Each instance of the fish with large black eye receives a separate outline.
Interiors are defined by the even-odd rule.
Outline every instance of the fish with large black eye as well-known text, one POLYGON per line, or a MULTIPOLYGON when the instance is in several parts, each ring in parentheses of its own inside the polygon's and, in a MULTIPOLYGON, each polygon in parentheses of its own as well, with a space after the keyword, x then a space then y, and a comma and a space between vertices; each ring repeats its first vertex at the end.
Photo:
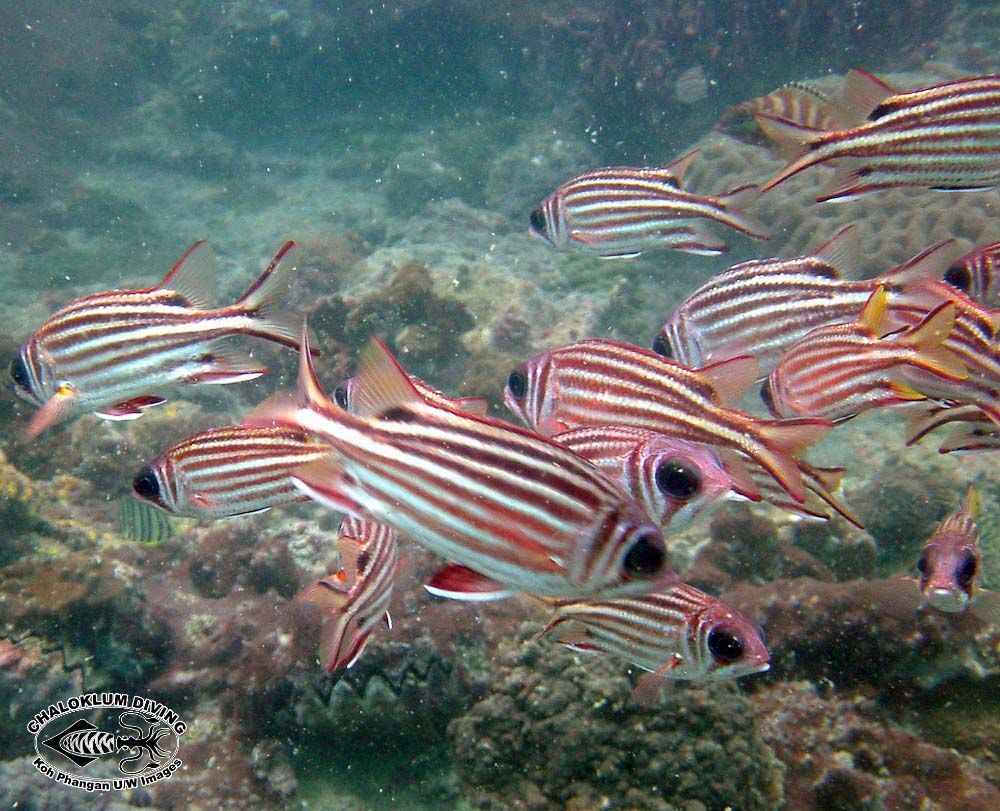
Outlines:
POLYGON ((701 485, 701 480, 697 471, 676 460, 668 460, 659 466, 656 473, 656 482, 659 489, 665 496, 680 500, 686 500, 691 498, 699 492, 701 485))
POLYGON ((760 627, 749 618, 715 598, 687 584, 679 582, 646 595, 598 601, 568 600, 545 600, 554 609, 554 615, 540 636, 546 636, 565 622, 574 627, 556 640, 579 652, 606 654, 623 659, 649 672, 643 675, 635 688, 634 697, 642 703, 651 703, 665 680, 715 681, 735 678, 768 670, 770 657, 760 627))
POLYGON ((1000 594, 978 588, 977 581, 981 557, 979 530, 976 519, 979 507, 979 496, 971 487, 959 510, 945 518, 927 541, 917 565, 919 576, 919 587, 925 601, 937 610, 953 613, 969 610, 985 622, 1000 623, 1000 594))
POLYGON ((9 369, 10 377, 18 388, 25 390, 25 397, 31 389, 31 377, 23 357, 19 355, 11 361, 9 369))

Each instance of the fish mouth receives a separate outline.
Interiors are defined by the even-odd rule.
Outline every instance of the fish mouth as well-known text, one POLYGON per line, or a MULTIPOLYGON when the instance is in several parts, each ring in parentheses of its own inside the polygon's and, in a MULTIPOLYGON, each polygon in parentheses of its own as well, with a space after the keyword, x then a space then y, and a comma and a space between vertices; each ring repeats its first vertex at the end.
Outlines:
POLYGON ((948 613, 957 613, 964 610, 968 602, 968 597, 964 592, 945 587, 928 588, 925 592, 925 596, 929 604, 936 609, 948 613))

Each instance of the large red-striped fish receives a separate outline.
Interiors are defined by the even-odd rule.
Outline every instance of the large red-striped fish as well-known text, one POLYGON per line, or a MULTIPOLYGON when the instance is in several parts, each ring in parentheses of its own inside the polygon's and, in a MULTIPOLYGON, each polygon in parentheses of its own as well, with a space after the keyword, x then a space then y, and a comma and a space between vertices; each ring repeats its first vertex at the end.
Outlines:
POLYGON ((602 653, 623 659, 649 672, 637 685, 637 699, 652 699, 664 678, 702 681, 731 679, 768 670, 770 657, 758 626, 746 617, 715 598, 689 585, 680 582, 645 596, 601 601, 553 601, 554 616, 540 635, 545 636, 562 623, 571 622, 576 626, 557 641, 581 652, 602 653))
POLYGON ((773 369, 784 352, 807 332, 824 325, 854 321, 877 286, 884 285, 894 305, 899 291, 910 285, 940 277, 958 252, 952 239, 938 243, 877 279, 856 280, 860 263, 855 226, 846 226, 810 255, 788 259, 753 260, 735 266, 709 279, 675 310, 652 345, 655 352, 690 366, 703 366, 741 355, 753 355, 765 374, 773 369))
POLYGON ((1000 241, 975 249, 956 260, 943 275, 943 280, 967 295, 973 300, 984 307, 995 308, 1000 307, 1000 285, 997 280, 1000 273, 1000 241))
POLYGON ((626 492, 632 495, 664 532, 668 529, 676 531, 686 526, 696 517, 706 514, 735 493, 732 479, 716 452, 709 446, 624 425, 609 425, 580 428, 556 434, 553 438, 600 468, 620 484, 626 492))
POLYGON ((835 174, 828 187, 817 197, 817 202, 850 198, 873 191, 897 187, 920 187, 947 191, 988 189, 1000 185, 1000 76, 989 75, 965 78, 902 93, 862 70, 852 69, 846 77, 842 107, 857 125, 828 132, 817 131, 766 113, 755 116, 763 131, 788 149, 798 148, 798 156, 761 188, 766 191, 813 165, 836 163, 835 174))
POLYGON ((246 515, 264 511, 274 506, 306 500, 292 482, 290 473, 299 466, 321 458, 331 451, 330 447, 302 431, 283 427, 250 427, 242 425, 212 429, 193 435, 165 451, 142 468, 133 480, 134 496, 173 514, 210 519, 246 515))
POLYGON ((146 408, 164 402, 161 392, 177 384, 225 384, 254 379, 268 370, 224 340, 243 335, 255 336, 296 348, 296 329, 288 318, 273 311, 296 268, 297 252, 289 240, 240 299, 227 307, 205 309, 216 272, 212 253, 206 242, 195 243, 180 259, 157 287, 141 290, 115 290, 79 298, 52 315, 28 339, 9 369, 19 395, 39 407, 28 428, 31 438, 53 424, 89 411, 104 419, 123 420, 139 418, 146 408))
POLYGON ((352 415, 327 399, 315 375, 304 330, 298 394, 271 398, 245 423, 288 425, 311 433, 333 446, 335 453, 296 470, 292 480, 306 494, 333 508, 378 521, 477 574, 480 579, 466 589, 472 598, 481 600, 485 592, 525 591, 540 595, 586 597, 646 592, 677 578, 668 566, 665 545, 657 527, 612 479, 560 444, 497 419, 441 408, 427 403, 386 348, 374 340, 362 352, 354 393, 359 416, 352 415))
POLYGON ((926 398, 926 394, 900 382, 903 367, 915 367, 948 383, 964 380, 967 374, 959 358, 942 345, 955 323, 954 305, 943 303, 915 326, 902 332, 887 335, 887 293, 880 287, 872 294, 858 321, 815 329, 793 345, 781 359, 760 391, 764 402, 775 416, 817 416, 840 422, 869 409, 905 404, 926 398))
POLYGON ((383 621, 391 631, 392 625, 389 608, 398 565, 397 543, 393 531, 384 525, 346 515, 339 526, 337 545, 340 558, 339 570, 307 587, 298 595, 298 599, 314 603, 322 610, 323 618, 320 634, 320 659, 326 671, 330 673, 353 666, 360 657, 375 627, 383 621))
POLYGON ((756 491, 740 459, 741 454, 769 472, 798 502, 804 501, 806 489, 793 456, 825 435, 833 425, 823 419, 763 420, 731 407, 758 376, 759 370, 753 358, 736 358, 695 371, 643 348, 609 340, 592 339, 573 343, 535 356, 510 373, 504 393, 504 403, 530 427, 546 436, 579 427, 623 424, 718 447, 728 471, 737 479, 742 494, 756 491))
POLYGON ((697 155, 696 150, 664 168, 615 167, 592 170, 565 183, 541 202, 530 214, 530 232, 559 248, 573 244, 605 258, 634 257, 648 250, 669 248, 699 254, 718 254, 728 249, 711 232, 706 223, 714 221, 756 238, 767 239, 761 226, 741 210, 758 197, 758 188, 749 184, 715 197, 698 195, 683 189, 683 174, 697 155))

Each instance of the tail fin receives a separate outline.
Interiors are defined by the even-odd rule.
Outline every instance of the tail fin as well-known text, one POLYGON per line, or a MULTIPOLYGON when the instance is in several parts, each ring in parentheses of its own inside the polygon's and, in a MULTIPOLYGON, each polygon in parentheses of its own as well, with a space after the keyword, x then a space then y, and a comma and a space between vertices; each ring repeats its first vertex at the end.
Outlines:
POLYGON ((827 420, 812 418, 802 418, 777 421, 762 421, 760 425, 760 433, 764 441, 764 448, 756 454, 756 458, 789 493, 799 503, 804 503, 806 490, 802 476, 794 455, 817 442, 833 428, 833 424, 827 420))
POLYGON ((298 266, 300 253, 294 241, 286 241, 274 256, 269 264, 253 283, 236 304, 256 321, 254 333, 260 337, 277 342, 294 349, 299 349, 298 330, 298 318, 295 314, 278 311, 276 306, 283 295, 287 292, 291 278, 298 266))
POLYGON ((955 305, 949 302, 940 305, 900 339, 904 343, 910 345, 917 351, 918 355, 913 362, 917 365, 945 378, 958 381, 968 378, 968 373, 960 358, 942 345, 951 333, 955 323, 955 305))
POLYGON ((744 184, 716 197, 716 201, 721 204, 729 216, 729 224, 741 231, 754 238, 766 240, 770 238, 764 225, 751 215, 742 210, 752 205, 760 196, 761 188, 754 184, 744 184))

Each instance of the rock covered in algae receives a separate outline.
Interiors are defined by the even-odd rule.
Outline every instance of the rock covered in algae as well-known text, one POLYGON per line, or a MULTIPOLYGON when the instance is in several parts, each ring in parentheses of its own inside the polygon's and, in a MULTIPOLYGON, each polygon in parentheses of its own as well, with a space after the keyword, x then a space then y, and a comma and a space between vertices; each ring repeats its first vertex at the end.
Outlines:
POLYGON ((533 641, 537 625, 523 625, 517 636, 499 646, 487 695, 448 727, 456 764, 473 807, 492 809, 587 809, 619 807, 657 811, 701 806, 709 808, 771 809, 780 804, 782 767, 755 730, 752 704, 730 685, 707 687, 673 686, 654 708, 642 708, 629 702, 631 686, 624 664, 601 657, 581 656, 548 641, 533 641))

